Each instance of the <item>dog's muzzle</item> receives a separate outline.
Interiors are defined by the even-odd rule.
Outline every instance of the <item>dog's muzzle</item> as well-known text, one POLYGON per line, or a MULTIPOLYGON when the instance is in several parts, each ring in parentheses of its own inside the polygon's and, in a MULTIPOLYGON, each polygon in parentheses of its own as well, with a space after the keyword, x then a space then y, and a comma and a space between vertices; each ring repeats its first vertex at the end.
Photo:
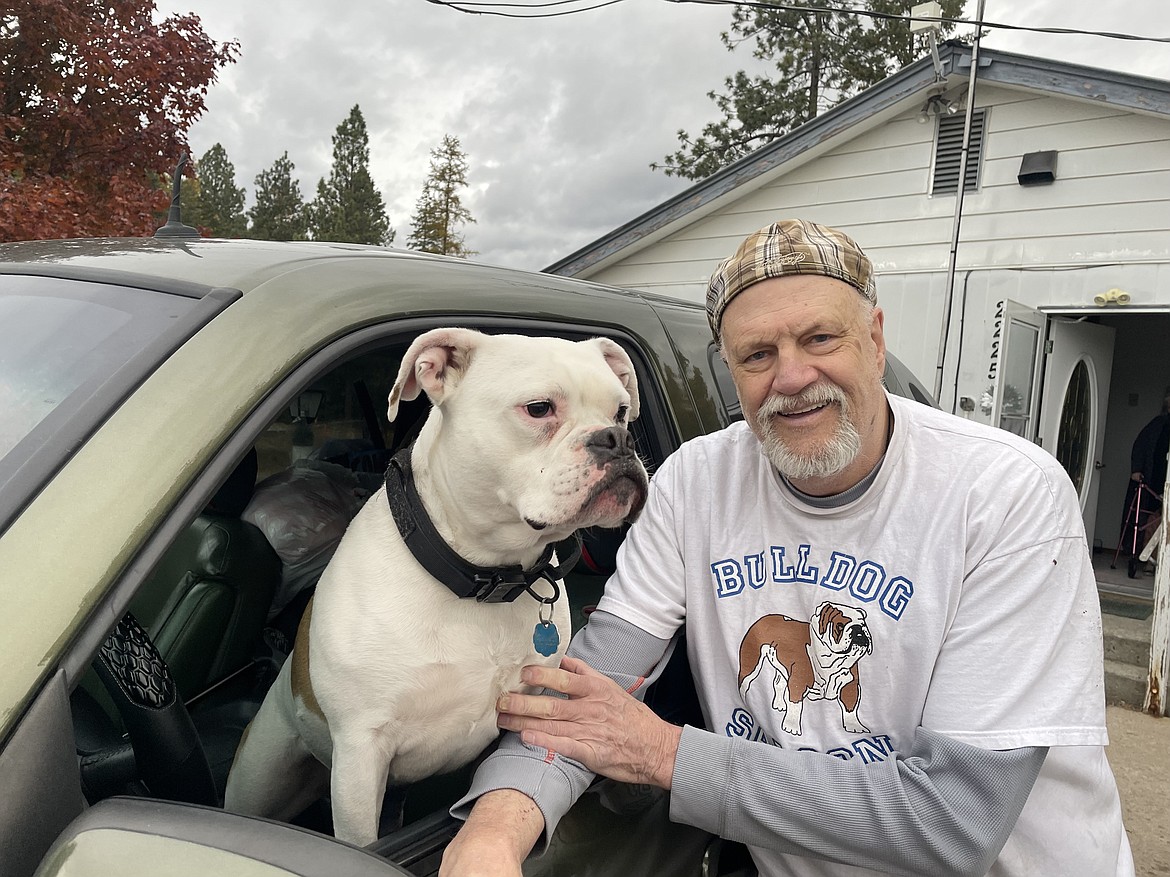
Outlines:
POLYGON ((626 520, 633 521, 638 516, 645 502, 648 482, 644 467, 637 455, 632 436, 627 429, 620 427, 610 427, 592 432, 585 441, 584 447, 597 467, 605 470, 605 476, 591 491, 590 500, 603 493, 609 492, 617 495, 621 501, 632 503, 626 520))

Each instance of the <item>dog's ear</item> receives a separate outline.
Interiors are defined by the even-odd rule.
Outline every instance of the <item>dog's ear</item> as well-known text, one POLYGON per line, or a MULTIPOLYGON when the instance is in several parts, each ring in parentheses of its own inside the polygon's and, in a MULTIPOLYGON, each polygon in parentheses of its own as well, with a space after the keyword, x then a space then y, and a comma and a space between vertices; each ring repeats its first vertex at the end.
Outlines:
POLYGON ((640 408, 637 379, 632 360, 623 348, 615 342, 606 338, 596 338, 592 341, 598 345, 607 363, 618 377, 630 395, 628 421, 632 422, 638 417, 640 408))
POLYGON ((837 605, 827 601, 820 604, 813 615, 816 620, 818 632, 821 637, 825 637, 824 636, 833 623, 843 620, 847 620, 837 605))
POLYGON ((397 378, 388 398, 388 418, 391 422, 395 420, 400 402, 413 400, 422 392, 426 393, 433 404, 440 404, 445 394, 453 388, 466 370, 473 351, 486 336, 475 330, 457 328, 434 329, 416 338, 402 360, 397 378))

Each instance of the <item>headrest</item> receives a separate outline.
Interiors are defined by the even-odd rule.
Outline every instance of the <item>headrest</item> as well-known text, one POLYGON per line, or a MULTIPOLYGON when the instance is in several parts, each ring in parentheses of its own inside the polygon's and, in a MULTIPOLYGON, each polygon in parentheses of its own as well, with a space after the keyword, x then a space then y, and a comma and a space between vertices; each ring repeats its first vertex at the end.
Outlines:
POLYGON ((258 470, 258 459, 254 446, 237 465, 209 502, 206 511, 229 517, 239 517, 247 506, 253 494, 258 470))

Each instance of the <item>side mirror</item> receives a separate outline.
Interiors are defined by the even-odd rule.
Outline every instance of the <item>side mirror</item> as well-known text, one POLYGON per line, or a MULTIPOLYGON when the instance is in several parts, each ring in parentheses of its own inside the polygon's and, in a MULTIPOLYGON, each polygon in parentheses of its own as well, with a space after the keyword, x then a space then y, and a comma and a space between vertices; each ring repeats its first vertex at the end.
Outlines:
POLYGON ((103 800, 75 819, 56 841, 36 871, 36 877, 102 877, 106 875, 142 873, 149 862, 175 877, 202 877, 212 874, 298 875, 302 877, 331 877, 338 874, 375 877, 400 877, 409 873, 376 854, 316 833, 285 824, 246 817, 213 808, 147 799, 117 797, 103 800))

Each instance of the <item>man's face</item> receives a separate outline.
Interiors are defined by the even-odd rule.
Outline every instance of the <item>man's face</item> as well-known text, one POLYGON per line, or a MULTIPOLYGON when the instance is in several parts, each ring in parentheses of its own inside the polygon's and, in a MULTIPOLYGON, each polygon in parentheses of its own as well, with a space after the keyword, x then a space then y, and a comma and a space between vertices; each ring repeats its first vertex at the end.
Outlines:
POLYGON ((817 496, 838 493, 858 483, 873 467, 885 449, 888 409, 881 381, 884 365, 883 314, 877 307, 871 310, 856 290, 842 281, 815 275, 798 275, 770 279, 756 283, 732 299, 724 313, 721 326, 723 354, 733 376, 745 417, 773 463, 800 489, 817 496))

